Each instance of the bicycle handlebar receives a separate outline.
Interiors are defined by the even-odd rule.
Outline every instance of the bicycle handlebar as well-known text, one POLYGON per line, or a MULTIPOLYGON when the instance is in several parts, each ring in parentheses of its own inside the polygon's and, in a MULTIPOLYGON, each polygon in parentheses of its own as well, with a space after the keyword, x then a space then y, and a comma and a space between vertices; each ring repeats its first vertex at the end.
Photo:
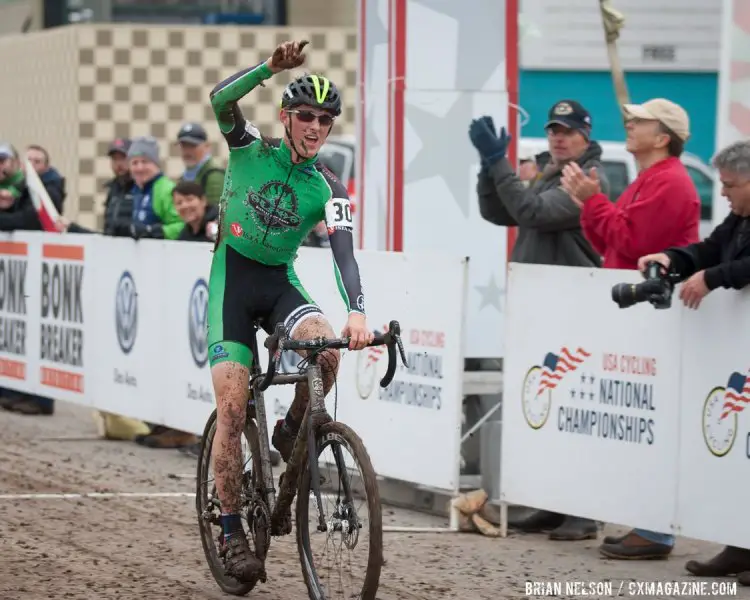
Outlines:
MULTIPOLYGON (((288 337, 284 325, 280 322, 276 327, 274 333, 266 339, 264 345, 269 351, 268 367, 262 380, 258 385, 259 391, 265 391, 271 384, 276 374, 277 367, 283 350, 302 350, 345 349, 349 348, 350 338, 318 338, 310 340, 295 340, 288 337)), ((385 388, 390 384, 395 374, 397 363, 396 347, 397 347, 403 364, 408 367, 401 337, 400 325, 397 321, 393 320, 389 323, 387 332, 377 335, 366 347, 386 345, 388 349, 388 365, 387 370, 380 382, 381 387, 385 388)))

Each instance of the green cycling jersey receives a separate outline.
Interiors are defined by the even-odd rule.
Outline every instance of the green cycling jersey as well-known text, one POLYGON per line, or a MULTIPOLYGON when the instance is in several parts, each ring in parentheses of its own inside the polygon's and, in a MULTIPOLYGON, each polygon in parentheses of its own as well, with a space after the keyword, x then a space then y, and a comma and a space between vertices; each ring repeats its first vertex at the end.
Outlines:
POLYGON ((349 311, 364 312, 364 303, 358 269, 353 253, 353 222, 350 204, 346 190, 333 174, 318 162, 317 156, 297 163, 293 163, 291 151, 285 141, 263 137, 253 124, 244 118, 237 102, 254 88, 274 75, 264 63, 235 74, 217 85, 211 93, 211 102, 222 133, 230 148, 230 154, 221 202, 219 244, 226 244, 245 257, 266 265, 292 265, 300 246, 318 222, 325 220, 328 229, 337 283, 349 311))

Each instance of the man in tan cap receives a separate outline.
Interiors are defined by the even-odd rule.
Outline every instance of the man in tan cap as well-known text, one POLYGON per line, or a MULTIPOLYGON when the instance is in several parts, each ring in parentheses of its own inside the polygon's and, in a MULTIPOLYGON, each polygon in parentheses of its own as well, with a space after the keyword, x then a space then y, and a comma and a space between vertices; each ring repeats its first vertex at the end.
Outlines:
POLYGON ((582 206, 581 222, 584 234, 598 252, 604 256, 603 268, 637 269, 638 257, 657 252, 666 247, 684 246, 698 241, 700 217, 700 199, 696 189, 680 158, 689 136, 689 117, 682 107, 668 100, 657 98, 638 105, 624 105, 627 150, 632 153, 639 167, 639 174, 613 205, 601 191, 598 174, 594 171, 587 174, 576 164, 569 164, 563 171, 562 187, 582 206))
MULTIPOLYGON (((639 175, 625 190, 615 204, 611 203, 599 190, 598 176, 595 172, 586 174, 575 164, 567 166, 563 174, 562 185, 583 207, 581 219, 584 233, 593 246, 604 255, 604 268, 637 269, 639 257, 660 252, 665 248, 686 246, 699 241, 700 201, 697 191, 680 159, 684 146, 690 135, 688 114, 679 105, 659 97, 638 105, 624 105, 627 137, 626 149, 634 155, 639 167, 639 175)), ((633 528, 625 536, 607 536, 598 550, 609 559, 644 559, 667 558, 674 547, 674 535, 633 528)))

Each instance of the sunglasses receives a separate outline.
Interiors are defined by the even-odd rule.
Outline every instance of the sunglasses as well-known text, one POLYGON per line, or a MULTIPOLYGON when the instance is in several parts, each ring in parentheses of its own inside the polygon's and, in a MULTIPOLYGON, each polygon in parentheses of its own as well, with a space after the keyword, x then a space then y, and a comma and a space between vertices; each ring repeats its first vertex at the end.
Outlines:
POLYGON ((321 126, 330 126, 335 121, 333 116, 325 114, 319 115, 311 111, 303 110, 290 110, 287 112, 296 114, 299 121, 306 123, 314 122, 317 119, 321 126))

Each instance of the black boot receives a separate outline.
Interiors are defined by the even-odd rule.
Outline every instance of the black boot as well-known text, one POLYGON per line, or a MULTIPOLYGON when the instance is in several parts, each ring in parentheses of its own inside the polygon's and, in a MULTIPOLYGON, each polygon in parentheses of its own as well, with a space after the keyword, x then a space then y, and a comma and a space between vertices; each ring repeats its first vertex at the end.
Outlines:
POLYGON ((693 560, 688 561, 685 566, 686 570, 692 574, 701 577, 720 577, 732 575, 737 575, 746 571, 750 571, 750 550, 745 549, 732 546, 726 546, 720 553, 705 562, 693 560))
POLYGON ((598 528, 595 520, 571 516, 566 516, 562 524, 558 527, 550 532, 549 537, 552 540, 567 541, 574 541, 590 539, 596 539, 598 534, 598 528))
POLYGON ((543 510, 539 510, 531 515, 513 523, 509 523, 509 527, 528 533, 535 533, 551 531, 562 525, 565 519, 565 515, 553 512, 543 510))

